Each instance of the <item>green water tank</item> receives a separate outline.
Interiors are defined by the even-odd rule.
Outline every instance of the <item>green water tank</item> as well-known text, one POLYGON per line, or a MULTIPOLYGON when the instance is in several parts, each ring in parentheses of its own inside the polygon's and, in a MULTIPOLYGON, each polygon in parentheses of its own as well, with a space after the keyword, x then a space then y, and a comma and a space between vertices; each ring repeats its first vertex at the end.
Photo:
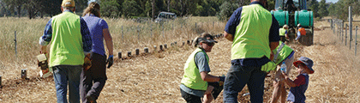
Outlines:
POLYGON ((272 13, 278 22, 280 27, 281 27, 285 24, 289 25, 289 15, 287 11, 279 10, 275 11, 271 11, 271 15, 272 13))
POLYGON ((300 23, 302 27, 313 27, 313 13, 312 11, 302 10, 300 11, 295 11, 295 25, 298 25, 300 23))

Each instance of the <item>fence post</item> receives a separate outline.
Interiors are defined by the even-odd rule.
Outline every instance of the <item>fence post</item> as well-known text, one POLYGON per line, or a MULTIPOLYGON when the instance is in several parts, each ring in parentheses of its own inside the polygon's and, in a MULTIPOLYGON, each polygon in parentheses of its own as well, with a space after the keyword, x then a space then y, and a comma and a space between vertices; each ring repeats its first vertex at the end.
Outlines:
POLYGON ((123 30, 123 26, 121 26, 122 38, 122 42, 124 39, 124 35, 123 30))
POLYGON ((195 21, 195 30, 197 34, 197 23, 195 21))
MULTIPOLYGON (((152 29, 152 24, 150 24, 150 30, 151 32, 150 36, 152 37, 153 32, 152 29)), ((150 40, 151 40, 151 39, 150 38, 150 40)))
POLYGON ((137 27, 138 37, 138 41, 140 38, 140 34, 139 36, 140 31, 139 24, 137 27))
POLYGON ((345 47, 347 44, 347 30, 348 24, 346 24, 345 27, 345 47))
POLYGON ((214 28, 214 20, 213 22, 213 30, 214 28))
POLYGON ((15 46, 15 55, 17 59, 17 43, 16 30, 14 33, 15 40, 14 38, 15 46))
POLYGON ((352 8, 353 7, 349 6, 349 30, 350 34, 349 32, 350 37, 349 44, 351 50, 351 48, 352 34, 352 8))
POLYGON ((164 22, 162 25, 162 30, 163 38, 165 38, 164 29, 164 22))
POLYGON ((340 34, 342 39, 342 43, 344 41, 343 28, 343 22, 344 21, 340 20, 340 34))
POLYGON ((357 34, 358 26, 356 26, 355 31, 355 55, 356 57, 357 45, 357 34))
POLYGON ((337 20, 337 33, 340 40, 341 40, 340 30, 341 26, 340 28, 340 22, 341 21, 337 20))
POLYGON ((177 35, 175 33, 175 28, 174 23, 172 24, 173 34, 177 35))
POLYGON ((331 20, 331 25, 333 26, 332 28, 334 35, 335 33, 335 26, 334 19, 331 20))
POLYGON ((340 33, 339 28, 340 30, 340 24, 339 20, 336 20, 337 30, 336 28, 337 35, 339 38, 340 40, 341 38, 340 33))

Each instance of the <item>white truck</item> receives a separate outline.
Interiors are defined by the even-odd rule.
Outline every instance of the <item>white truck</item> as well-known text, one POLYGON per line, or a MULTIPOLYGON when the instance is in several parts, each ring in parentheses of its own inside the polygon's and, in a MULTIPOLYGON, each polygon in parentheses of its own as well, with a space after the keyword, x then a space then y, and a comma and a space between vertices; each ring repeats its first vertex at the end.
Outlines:
POLYGON ((160 12, 156 18, 155 21, 156 23, 160 23, 165 22, 169 20, 173 20, 176 19, 177 15, 175 13, 167 12, 160 12))

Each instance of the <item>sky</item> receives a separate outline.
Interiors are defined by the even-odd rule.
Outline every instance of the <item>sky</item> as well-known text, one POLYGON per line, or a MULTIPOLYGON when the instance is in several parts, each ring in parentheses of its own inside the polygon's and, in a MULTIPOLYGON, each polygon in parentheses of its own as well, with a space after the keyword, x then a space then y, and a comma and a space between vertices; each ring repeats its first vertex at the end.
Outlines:
MULTIPOLYGON (((335 3, 339 0, 326 0, 327 4, 329 2, 335 3)), ((322 0, 317 0, 319 2, 322 0)))

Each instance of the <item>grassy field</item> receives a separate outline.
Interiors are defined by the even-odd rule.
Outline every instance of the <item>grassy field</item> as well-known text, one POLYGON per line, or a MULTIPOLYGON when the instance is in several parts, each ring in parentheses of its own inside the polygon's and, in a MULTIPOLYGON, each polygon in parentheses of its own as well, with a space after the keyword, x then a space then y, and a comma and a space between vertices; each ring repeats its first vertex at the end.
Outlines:
MULTIPOLYGON (((214 34, 218 34, 223 31, 224 23, 220 22, 214 17, 189 17, 185 19, 180 18, 170 22, 165 23, 161 26, 153 22, 138 23, 131 20, 121 19, 105 18, 109 26, 110 33, 112 34, 114 45, 114 56, 117 56, 117 52, 122 52, 124 56, 128 51, 135 52, 135 49, 138 48, 142 51, 144 47, 149 47, 150 51, 154 45, 161 45, 166 44, 170 46, 170 43, 177 41, 179 45, 184 41, 190 40, 195 37, 199 34, 205 31, 214 34)), ((9 69, 15 69, 20 71, 22 69, 32 69, 37 70, 37 67, 29 67, 30 65, 34 65, 36 62, 36 57, 39 53, 40 47, 38 44, 39 39, 43 34, 44 28, 46 24, 50 18, 38 19, 34 19, 30 20, 26 18, 14 18, 10 17, 8 18, 0 17, 1 25, 3 25, 0 29, 0 50, 1 54, 0 63, 0 71, 6 71, 9 69), (15 54, 15 33, 16 31, 17 49, 17 54, 15 54)), ((5 81, 8 77, 18 76, 19 73, 12 74, 4 73, 0 73, 5 81)))
MULTIPOLYGON (((164 103, 185 102, 180 95, 179 86, 183 73, 183 66, 188 56, 194 49, 189 46, 176 46, 165 51, 151 55, 146 55, 124 60, 120 60, 116 59, 113 67, 107 70, 108 80, 99 98, 98 102, 123 103, 164 103)), ((0 102, 6 103, 23 102, 56 102, 55 89, 53 78, 40 79, 38 76, 39 67, 37 69, 35 56, 39 54, 38 38, 41 36, 45 25, 49 18, 41 19, 29 20, 25 18, 0 18, 0 23, 7 26, 0 27, 0 53, 0 75, 2 75, 2 87, 0 90, 0 102), (20 80, 20 69, 28 69, 28 80, 20 80), (17 31, 18 53, 16 59, 14 48, 14 31, 17 31)), ((310 76, 310 80, 309 87, 306 93, 307 98, 306 102, 313 103, 356 103, 360 102, 360 93, 358 75, 360 75, 359 66, 359 56, 354 56, 354 51, 344 46, 329 28, 315 30, 314 37, 314 45, 306 46, 295 44, 289 44, 295 51, 295 57, 306 56, 314 60, 314 67, 315 73, 310 76)), ((217 21, 214 17, 191 17, 184 20, 180 19, 166 25, 163 32, 161 26, 151 23, 137 23, 130 20, 118 19, 107 19, 114 42, 115 48, 115 53, 119 52, 134 51, 136 47, 141 49, 145 47, 151 47, 155 45, 168 44, 177 41, 179 45, 182 42, 193 38, 202 31, 207 31, 213 34, 217 34, 223 31, 225 23, 217 21), (136 29, 138 25, 142 29, 139 32, 140 37, 139 39, 136 29)), ((220 38, 218 43, 214 46, 212 52, 208 53, 210 61, 211 74, 218 75, 226 74, 230 66, 230 54, 231 42, 224 39, 220 38)), ((272 90, 272 84, 271 77, 265 79, 265 87, 264 102, 268 102, 271 96, 272 90)), ((245 88, 239 95, 238 102, 249 102, 249 96, 241 96, 249 91, 245 88)), ((331 25, 325 21, 315 22, 315 27, 325 27, 331 25)), ((213 103, 222 103, 222 93, 219 98, 213 103)), ((296 75, 294 68, 290 77, 294 79, 296 75)))

